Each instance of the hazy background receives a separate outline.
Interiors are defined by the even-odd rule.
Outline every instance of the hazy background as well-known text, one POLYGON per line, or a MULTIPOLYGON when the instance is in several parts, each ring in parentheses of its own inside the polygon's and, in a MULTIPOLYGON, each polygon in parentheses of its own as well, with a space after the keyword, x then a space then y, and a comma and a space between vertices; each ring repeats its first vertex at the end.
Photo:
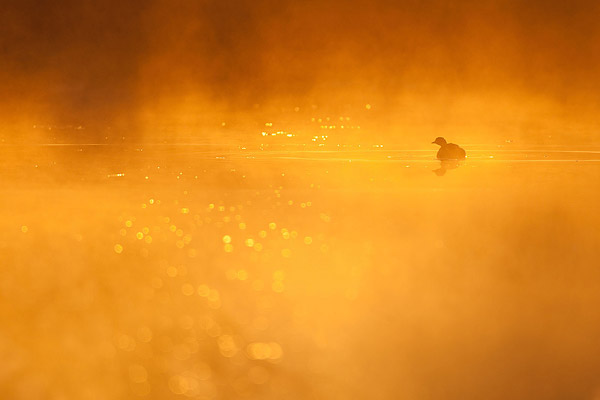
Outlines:
POLYGON ((362 122, 386 141, 416 140, 425 131, 449 129, 463 132, 464 140, 480 142, 519 138, 534 144, 550 137, 562 143, 585 143, 594 137, 600 88, 600 34, 598 4, 593 1, 365 1, 164 1, 51 1, 5 1, 0 12, 0 103, 1 133, 6 140, 19 136, 41 140, 54 134, 30 132, 33 125, 86 128, 62 134, 61 140, 76 139, 94 141, 106 136, 107 126, 134 139, 155 135, 161 126, 175 127, 172 134, 193 131, 197 136, 212 137, 225 119, 237 127, 229 136, 241 140, 256 134, 247 130, 267 120, 286 119, 289 128, 297 128, 312 117, 363 110, 366 103, 374 105, 362 122), (301 113, 280 117, 297 106, 301 113))
POLYGON ((596 131, 600 80, 599 4, 579 1, 334 1, 51 1, 8 0, 0 9, 0 398, 15 400, 181 399, 249 399, 600 400, 600 269, 600 148, 596 131), (430 141, 441 135, 466 148, 468 160, 440 164, 430 141))

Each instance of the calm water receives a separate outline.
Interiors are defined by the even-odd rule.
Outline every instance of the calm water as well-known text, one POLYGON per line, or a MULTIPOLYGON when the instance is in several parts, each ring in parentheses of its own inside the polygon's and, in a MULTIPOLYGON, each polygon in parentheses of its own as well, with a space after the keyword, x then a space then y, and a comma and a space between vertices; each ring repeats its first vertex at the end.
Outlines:
POLYGON ((140 145, 136 146, 3 146, 0 164, 0 395, 7 399, 171 399, 188 397, 202 399, 600 399, 600 152, 596 149, 468 147, 469 159, 459 165, 443 165, 432 159, 434 152, 373 147, 241 147, 140 145))

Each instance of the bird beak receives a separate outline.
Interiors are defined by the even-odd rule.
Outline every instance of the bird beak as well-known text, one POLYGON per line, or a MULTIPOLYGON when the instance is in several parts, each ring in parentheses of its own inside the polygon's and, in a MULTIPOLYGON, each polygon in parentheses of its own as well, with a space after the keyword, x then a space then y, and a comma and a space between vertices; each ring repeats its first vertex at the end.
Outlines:
POLYGON ((435 144, 437 142, 434 141, 432 142, 431 143, 431 144, 435 144))

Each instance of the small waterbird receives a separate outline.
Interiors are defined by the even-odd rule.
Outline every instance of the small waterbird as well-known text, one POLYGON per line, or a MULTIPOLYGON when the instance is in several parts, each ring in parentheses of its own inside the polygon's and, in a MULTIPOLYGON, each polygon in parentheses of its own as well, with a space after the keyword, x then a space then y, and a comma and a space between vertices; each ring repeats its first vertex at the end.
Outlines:
POLYGON ((453 143, 449 143, 442 137, 437 137, 431 144, 439 144, 440 148, 437 153, 437 158, 441 160, 458 160, 466 158, 466 153, 464 149, 453 143))

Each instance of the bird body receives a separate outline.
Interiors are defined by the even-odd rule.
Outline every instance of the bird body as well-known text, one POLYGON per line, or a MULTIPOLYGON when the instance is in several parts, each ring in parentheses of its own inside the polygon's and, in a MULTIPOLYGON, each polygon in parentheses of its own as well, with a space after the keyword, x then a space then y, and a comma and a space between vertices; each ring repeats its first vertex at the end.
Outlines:
POLYGON ((437 153, 437 158, 441 160, 457 160, 466 158, 466 153, 464 149, 453 143, 447 143, 443 137, 438 137, 432 144, 439 144, 440 148, 437 153))

